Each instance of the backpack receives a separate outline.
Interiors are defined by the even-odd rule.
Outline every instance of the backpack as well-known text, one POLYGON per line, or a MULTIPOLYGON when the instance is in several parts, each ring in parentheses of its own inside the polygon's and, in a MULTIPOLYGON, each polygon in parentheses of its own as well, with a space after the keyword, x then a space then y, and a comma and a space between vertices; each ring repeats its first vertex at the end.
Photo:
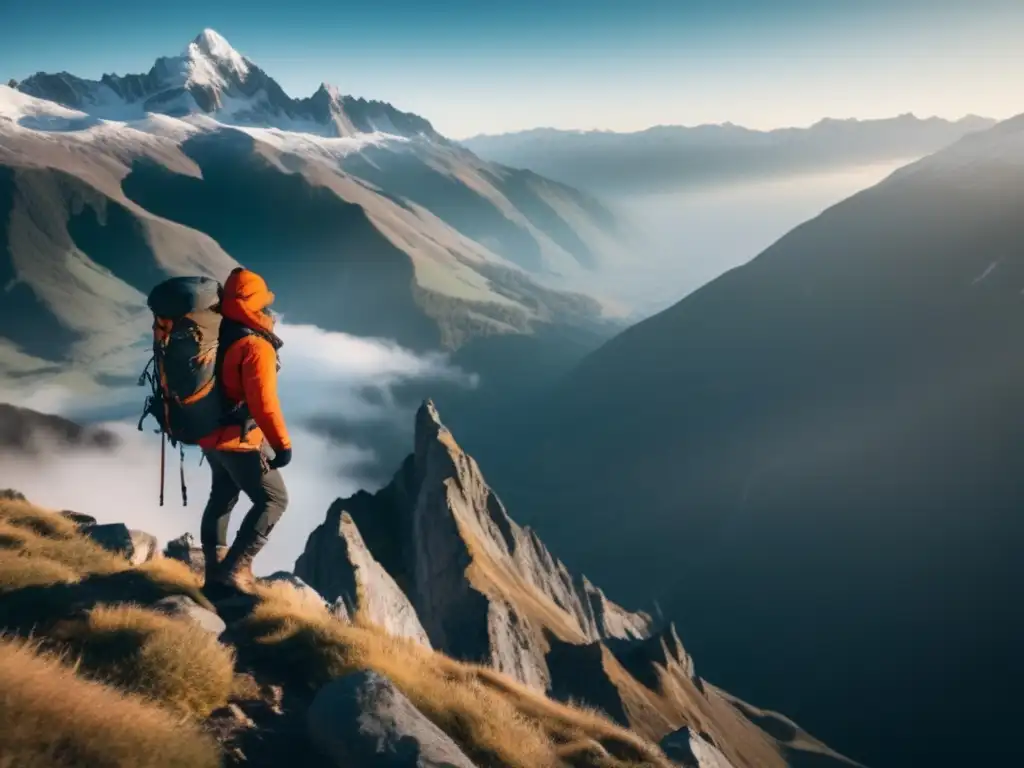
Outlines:
POLYGON ((147 303, 153 314, 153 354, 138 382, 140 386, 149 384, 151 389, 138 425, 140 432, 147 417, 154 416, 162 436, 160 505, 163 505, 164 450, 166 442, 179 446, 183 503, 187 506, 187 491, 184 480, 184 445, 196 445, 204 436, 230 423, 242 424, 244 429, 249 422, 247 410, 228 403, 219 385, 221 315, 219 309, 222 287, 218 281, 205 277, 173 277, 159 284, 149 294, 147 303))
POLYGON ((153 393, 148 397, 144 416, 152 415, 173 445, 193 445, 222 424, 225 403, 216 382, 216 367, 222 316, 219 311, 221 284, 214 279, 203 277, 175 277, 162 282, 151 291, 147 303, 153 314, 153 355, 139 383, 151 383, 153 393))

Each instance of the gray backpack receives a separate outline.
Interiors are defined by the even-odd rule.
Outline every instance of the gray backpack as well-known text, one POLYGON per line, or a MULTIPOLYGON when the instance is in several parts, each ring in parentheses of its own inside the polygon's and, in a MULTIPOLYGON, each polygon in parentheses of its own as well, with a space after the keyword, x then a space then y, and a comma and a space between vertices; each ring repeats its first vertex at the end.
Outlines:
MULTIPOLYGON (((196 445, 203 437, 228 424, 249 425, 249 415, 244 406, 232 406, 225 398, 219 384, 221 315, 219 309, 222 287, 218 281, 205 277, 173 277, 159 284, 150 293, 147 303, 153 314, 153 354, 139 380, 141 386, 149 384, 151 389, 138 425, 140 432, 147 417, 155 417, 162 435, 160 502, 163 506, 164 445, 168 439, 172 446, 178 446, 183 461, 183 445, 196 445)), ((182 465, 182 487, 183 503, 188 504, 182 465)))

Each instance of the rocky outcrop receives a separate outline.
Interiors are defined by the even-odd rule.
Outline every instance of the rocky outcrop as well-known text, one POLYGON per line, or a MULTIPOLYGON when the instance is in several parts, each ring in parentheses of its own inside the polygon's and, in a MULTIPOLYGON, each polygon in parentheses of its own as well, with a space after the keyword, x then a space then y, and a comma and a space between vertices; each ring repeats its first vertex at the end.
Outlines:
POLYGON ((313 742, 340 768, 355 766, 362 768, 476 768, 473 764, 450 738, 422 714, 388 679, 371 672, 362 672, 338 679, 325 686, 317 695, 307 713, 309 734, 313 742))
POLYGON ((458 658, 485 663, 535 687, 546 689, 551 679, 546 656, 551 638, 570 643, 587 643, 609 638, 627 641, 648 637, 652 620, 645 614, 631 613, 609 601, 602 592, 583 577, 574 577, 533 532, 514 523, 486 481, 475 461, 461 450, 430 401, 421 406, 416 418, 415 447, 389 485, 376 494, 361 493, 333 504, 326 523, 312 534, 295 571, 330 601, 342 597, 348 611, 373 609, 381 623, 401 626, 414 615, 430 644, 458 658), (410 611, 399 611, 401 593, 408 597, 410 611))
POLYGON ((563 701, 581 703, 598 710, 617 722, 656 739, 698 717, 703 708, 704 683, 696 674, 691 659, 682 646, 674 626, 670 625, 645 638, 603 640, 581 645, 552 640, 547 660, 551 675, 548 695, 563 701))
POLYGON ((669 624, 665 628, 649 637, 636 640, 608 640, 606 645, 623 667, 636 679, 650 688, 656 688, 659 684, 657 677, 659 670, 668 671, 686 678, 702 691, 703 683, 696 673, 692 657, 685 651, 674 624, 669 624))
POLYGON ((159 555, 159 546, 156 538, 150 534, 141 531, 130 529, 121 523, 85 526, 82 531, 104 548, 122 555, 133 565, 140 565, 159 555))
POLYGON ((176 539, 169 541, 164 550, 163 556, 178 560, 188 565, 191 570, 198 574, 204 574, 205 560, 201 547, 197 547, 192 534, 186 533, 176 539))
POLYGON ((415 446, 389 484, 374 494, 361 492, 333 504, 324 523, 312 533, 294 571, 333 604, 336 615, 347 619, 357 614, 381 624, 391 633, 415 637, 452 657, 489 666, 559 700, 587 705, 653 742, 687 726, 700 736, 688 746, 689 764, 709 768, 730 768, 737 765, 784 768, 783 752, 803 755, 806 738, 782 740, 780 731, 770 732, 699 677, 674 624, 655 624, 649 615, 631 612, 613 602, 584 576, 572 574, 547 548, 535 532, 513 522, 474 461, 460 447, 430 402, 424 403, 416 417, 415 446))
POLYGON ((579 576, 576 593, 585 597, 584 608, 588 616, 593 616, 593 633, 596 637, 629 639, 646 637, 650 634, 652 623, 651 617, 645 613, 636 613, 627 611, 607 598, 602 590, 595 586, 584 576, 579 576))
POLYGON ((734 766, 710 740, 705 734, 696 733, 688 727, 684 727, 667 736, 661 741, 660 746, 664 753, 678 765, 684 768, 734 768, 734 766))
POLYGON ((554 698, 564 701, 575 701, 602 712, 611 719, 628 726, 630 722, 622 691, 609 674, 606 664, 609 651, 599 642, 582 645, 553 641, 547 659, 551 672, 549 694, 554 698))
POLYGON ((430 640, 408 598, 387 571, 374 559, 350 515, 343 512, 339 503, 335 503, 329 512, 327 521, 310 536, 305 550, 296 563, 296 575, 309 583, 316 584, 318 592, 334 607, 334 612, 341 618, 353 620, 358 616, 377 624, 393 635, 410 638, 430 648, 430 640))

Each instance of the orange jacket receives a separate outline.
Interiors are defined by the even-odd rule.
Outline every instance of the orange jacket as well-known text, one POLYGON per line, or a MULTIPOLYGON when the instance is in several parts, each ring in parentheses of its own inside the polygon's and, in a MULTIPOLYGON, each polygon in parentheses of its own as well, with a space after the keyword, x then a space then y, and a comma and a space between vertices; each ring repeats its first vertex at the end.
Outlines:
MULTIPOLYGON (((247 335, 231 344, 225 352, 221 372, 221 385, 231 403, 246 403, 256 426, 248 432, 246 442, 241 442, 241 428, 235 424, 216 430, 200 440, 201 448, 229 451, 258 450, 265 437, 275 451, 290 448, 291 444, 277 393, 277 353, 270 341, 258 335, 247 335)), ((247 270, 235 269, 225 282, 221 308, 223 316, 254 329, 270 332, 274 326, 274 320, 262 311, 274 301, 274 296, 261 276, 247 270)))

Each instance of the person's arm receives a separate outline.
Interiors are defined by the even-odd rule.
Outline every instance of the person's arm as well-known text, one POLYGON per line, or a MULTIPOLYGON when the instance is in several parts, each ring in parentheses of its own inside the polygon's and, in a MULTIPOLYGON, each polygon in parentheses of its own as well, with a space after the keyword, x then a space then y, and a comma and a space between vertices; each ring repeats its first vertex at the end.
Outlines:
POLYGON ((247 405, 252 417, 276 453, 285 450, 290 450, 291 444, 277 392, 277 357, 273 346, 266 340, 258 337, 250 336, 244 341, 246 349, 242 359, 242 379, 247 405))

